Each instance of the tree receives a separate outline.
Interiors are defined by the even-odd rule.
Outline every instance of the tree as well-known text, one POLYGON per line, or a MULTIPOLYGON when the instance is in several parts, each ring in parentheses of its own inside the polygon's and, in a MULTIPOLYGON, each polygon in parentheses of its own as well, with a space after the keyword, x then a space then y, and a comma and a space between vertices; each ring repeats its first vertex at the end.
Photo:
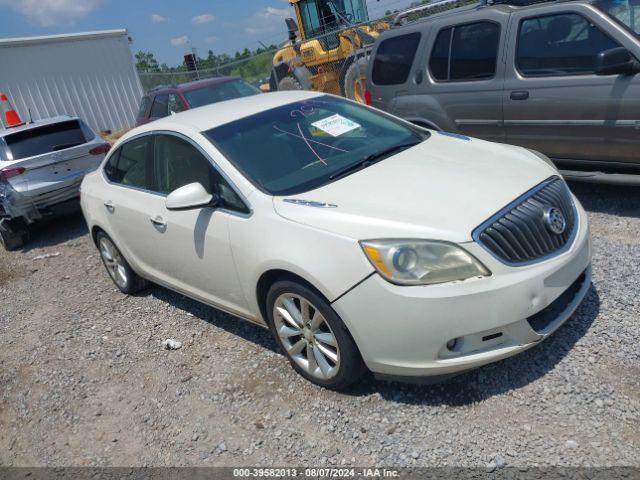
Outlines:
POLYGON ((136 66, 138 71, 147 72, 159 72, 160 68, 158 62, 155 58, 154 53, 148 52, 138 51, 135 55, 136 62, 136 66))

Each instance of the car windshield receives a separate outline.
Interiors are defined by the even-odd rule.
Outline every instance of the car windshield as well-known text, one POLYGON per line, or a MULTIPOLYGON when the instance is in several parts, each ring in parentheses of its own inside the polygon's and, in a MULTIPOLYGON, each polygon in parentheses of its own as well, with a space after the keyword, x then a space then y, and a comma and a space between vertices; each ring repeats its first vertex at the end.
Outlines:
POLYGON ((239 79, 211 85, 197 89, 184 92, 184 96, 188 103, 190 108, 194 108, 227 100, 261 94, 260 90, 243 80, 239 79))
POLYGON ((250 180, 261 189, 273 195, 290 195, 304 192, 328 183, 418 143, 427 138, 428 134, 368 108, 332 96, 322 96, 278 107, 210 130, 204 133, 224 155, 250 180))
POLYGON ((639 38, 640 36, 640 0, 600 0, 594 4, 602 11, 639 38))

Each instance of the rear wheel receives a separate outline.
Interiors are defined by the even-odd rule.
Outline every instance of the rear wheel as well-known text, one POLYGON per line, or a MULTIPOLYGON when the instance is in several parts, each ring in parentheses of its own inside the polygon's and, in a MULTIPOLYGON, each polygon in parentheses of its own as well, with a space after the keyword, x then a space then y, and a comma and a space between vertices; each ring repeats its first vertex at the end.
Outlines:
POLYGON ((22 247, 28 242, 29 236, 28 226, 22 218, 12 219, 5 218, 0 220, 0 242, 6 251, 14 251, 22 247))
POLYGON ((360 59, 353 61, 345 73, 342 84, 342 93, 345 97, 363 104, 365 104, 366 76, 367 64, 368 62, 366 58, 360 58, 360 59))
POLYGON ((303 90, 303 87, 299 81, 295 77, 291 76, 287 76, 279 81, 278 86, 278 90, 281 91, 299 90, 303 90))
POLYGON ((147 287, 150 283, 135 273, 121 253, 109 237, 103 232, 99 232, 96 237, 98 247, 102 260, 109 275, 115 284, 123 293, 128 294, 135 293, 147 287))
POLYGON ((301 375, 315 384, 332 389, 343 389, 361 379, 366 369, 355 344, 342 321, 324 298, 309 287, 294 281, 285 280, 277 282, 270 288, 267 297, 267 313, 271 330, 295 370, 301 375))

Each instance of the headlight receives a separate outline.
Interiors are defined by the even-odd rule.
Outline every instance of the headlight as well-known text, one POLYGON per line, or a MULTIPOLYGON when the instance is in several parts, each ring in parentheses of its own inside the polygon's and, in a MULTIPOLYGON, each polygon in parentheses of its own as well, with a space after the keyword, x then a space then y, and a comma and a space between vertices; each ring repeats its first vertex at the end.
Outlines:
POLYGON ((527 149, 528 151, 536 156, 552 167, 555 171, 559 171, 557 167, 548 156, 545 155, 540 152, 531 149, 527 149))
POLYGON ((390 282, 401 285, 421 285, 441 283, 481 276, 487 276, 492 273, 480 262, 474 257, 463 249, 454 244, 439 241, 382 239, 364 241, 360 243, 367 257, 379 273, 390 282))

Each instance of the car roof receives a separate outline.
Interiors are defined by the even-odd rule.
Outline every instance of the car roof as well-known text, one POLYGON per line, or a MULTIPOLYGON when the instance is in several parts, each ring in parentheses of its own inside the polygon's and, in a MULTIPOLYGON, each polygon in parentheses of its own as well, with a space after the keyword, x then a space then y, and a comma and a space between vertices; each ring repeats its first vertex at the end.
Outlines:
POLYGON ((153 89, 148 92, 148 95, 156 95, 167 92, 174 91, 181 91, 185 92, 209 86, 217 85, 240 79, 238 76, 222 76, 220 77, 216 77, 192 81, 170 86, 160 86, 153 89))
POLYGON ((36 128, 57 123, 73 120, 78 120, 78 117, 73 117, 65 115, 51 117, 34 121, 31 123, 26 123, 20 126, 8 128, 0 128, 0 137, 7 136, 19 132, 25 131, 36 128))
POLYGON ((193 131, 201 132, 268 110, 291 103, 321 96, 327 94, 307 91, 283 91, 261 94, 224 101, 188 110, 165 117, 135 128, 126 134, 126 138, 150 131, 165 130, 182 130, 187 129, 193 131))
MULTIPOLYGON (((488 12, 497 11, 507 12, 507 13, 524 10, 533 10, 544 6, 571 3, 593 4, 595 0, 535 0, 528 4, 523 5, 504 3, 499 3, 484 5, 480 3, 467 5, 455 8, 441 12, 432 14, 389 30, 391 37, 395 31, 399 33, 404 29, 415 25, 429 22, 434 20, 461 15, 465 13, 475 12, 484 10, 488 12)), ((384 37, 381 34, 380 38, 384 37)))

